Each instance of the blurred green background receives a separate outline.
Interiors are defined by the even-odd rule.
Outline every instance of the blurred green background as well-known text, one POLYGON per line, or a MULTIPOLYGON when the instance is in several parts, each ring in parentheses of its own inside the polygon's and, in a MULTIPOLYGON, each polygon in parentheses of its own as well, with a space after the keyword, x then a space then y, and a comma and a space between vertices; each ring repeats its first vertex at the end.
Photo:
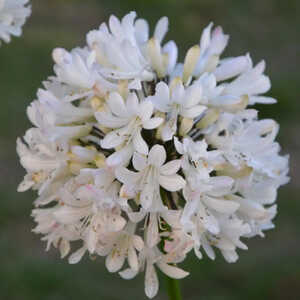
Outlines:
MULTIPOLYGON (((1 96, 0 123, 0 190, 0 300, 52 300, 100 299, 104 300, 131 299, 146 299, 143 290, 143 275, 132 281, 124 281, 116 274, 110 274, 105 270, 102 258, 92 262, 87 256, 79 265, 68 265, 67 260, 60 260, 57 251, 52 250, 48 253, 44 252, 45 244, 30 231, 34 225, 30 217, 31 205, 35 195, 30 192, 19 194, 15 191, 25 172, 20 166, 15 151, 16 136, 21 136, 30 125, 25 114, 26 107, 35 96, 36 90, 52 71, 51 50, 57 46, 69 49, 84 44, 86 32, 97 27, 113 13, 120 17, 131 10, 136 10, 139 16, 147 18, 152 26, 161 15, 168 15, 170 22, 170 31, 166 40, 175 39, 180 47, 181 56, 191 46, 199 41, 201 30, 211 21, 223 26, 225 32, 232 36, 225 55, 234 56, 250 52, 255 62, 265 57, 267 64, 267 74, 271 76, 273 86, 270 94, 278 100, 278 104, 270 106, 260 106, 260 117, 272 117, 281 124, 279 139, 284 153, 290 153, 291 183, 279 191, 279 212, 276 222, 276 229, 268 232, 265 239, 255 238, 248 241, 249 251, 240 251, 240 260, 234 264, 228 264, 220 257, 214 262, 206 258, 200 261, 191 256, 182 266, 192 274, 181 282, 185 300, 266 299, 300 299, 300 203, 299 199, 300 189, 298 178, 300 172, 297 168, 300 164, 300 106, 298 97, 300 52, 299 34, 300 28, 300 1, 264 0, 241 1, 221 0, 154 0, 150 1, 130 0, 111 1, 81 0, 32 0, 33 14, 24 28, 24 35, 20 38, 14 38, 10 45, 2 44, 0 51, 0 74, 1 96)), ((168 299, 162 287, 156 299, 168 299)), ((165 286, 163 278, 160 285, 165 286)))

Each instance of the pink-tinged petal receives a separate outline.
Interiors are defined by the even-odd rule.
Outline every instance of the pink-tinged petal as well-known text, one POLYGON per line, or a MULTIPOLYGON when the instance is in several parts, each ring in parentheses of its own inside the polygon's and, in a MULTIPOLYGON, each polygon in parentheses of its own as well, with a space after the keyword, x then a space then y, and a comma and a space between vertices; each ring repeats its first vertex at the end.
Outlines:
POLYGON ((169 265, 166 263, 162 262, 158 262, 157 265, 162 272, 168 276, 175 279, 182 279, 189 275, 189 273, 177 267, 169 265))
POLYGON ((71 224, 78 221, 89 213, 89 208, 77 208, 64 205, 53 213, 54 217, 59 223, 64 224, 71 224))
POLYGON ((119 275, 122 276, 120 277, 126 280, 128 280, 132 279, 137 275, 138 271, 130 269, 131 268, 128 268, 124 270, 120 272, 119 271, 119 275))
POLYGON ((123 217, 115 215, 114 217, 108 219, 106 224, 106 228, 108 232, 117 232, 121 230, 125 227, 126 223, 126 221, 123 217))
POLYGON ((147 297, 151 298, 155 297, 158 292, 159 286, 158 278, 155 270, 153 264, 152 264, 149 262, 148 261, 146 266, 145 281, 145 293, 147 297))
POLYGON ((111 252, 106 258, 105 264, 108 271, 112 273, 119 271, 122 267, 125 261, 125 257, 124 253, 121 253, 120 249, 117 249, 113 248, 111 252))
POLYGON ((153 165, 157 167, 161 167, 164 163, 166 160, 166 152, 164 147, 160 145, 154 145, 151 149, 148 156, 148 164, 153 165))
POLYGON ((65 258, 63 257, 67 256, 71 249, 70 244, 70 242, 68 240, 62 239, 59 244, 59 248, 61 256, 61 258, 65 258))
POLYGON ((128 263, 131 269, 135 271, 138 271, 139 268, 139 264, 137 255, 135 250, 131 245, 128 250, 128 263))
POLYGON ((160 169, 160 173, 163 175, 172 175, 178 172, 181 166, 181 161, 182 160, 178 159, 169 162, 163 165, 160 169))
POLYGON ((222 27, 218 26, 213 31, 211 37, 210 49, 210 53, 213 54, 219 55, 223 52, 227 45, 228 44, 229 36, 224 34, 223 31, 222 27))
POLYGON ((143 239, 139 236, 138 235, 134 235, 132 238, 132 242, 136 250, 141 251, 144 247, 144 243, 143 239))
POLYGON ((159 235, 158 222, 157 216, 156 213, 150 213, 149 223, 146 229, 146 243, 149 248, 152 248, 159 243, 160 239, 159 235))
POLYGON ((141 134, 141 130, 138 130, 136 134, 133 137, 133 141, 134 149, 138 152, 142 154, 147 155, 149 150, 149 148, 147 144, 143 138, 141 134))
POLYGON ((167 176, 160 175, 159 178, 159 184, 165 189, 172 192, 180 190, 184 187, 186 183, 185 180, 179 175, 176 174, 167 176))
POLYGON ((86 247, 83 247, 81 248, 76 251, 69 257, 68 262, 71 264, 75 264, 79 262, 85 253, 86 251, 86 247))
POLYGON ((96 231, 92 228, 89 229, 86 240, 86 245, 88 250, 91 254, 95 252, 96 246, 98 239, 98 237, 96 231))
POLYGON ((157 117, 153 117, 155 118, 152 118, 143 122, 143 128, 147 129, 149 130, 154 129, 161 125, 163 122, 164 121, 163 118, 157 117))

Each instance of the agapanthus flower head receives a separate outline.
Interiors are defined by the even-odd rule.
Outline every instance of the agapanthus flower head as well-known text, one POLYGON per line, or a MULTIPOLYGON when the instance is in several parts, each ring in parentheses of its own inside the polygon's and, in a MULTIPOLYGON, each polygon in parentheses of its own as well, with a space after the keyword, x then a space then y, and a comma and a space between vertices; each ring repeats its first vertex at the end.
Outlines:
POLYGON ((270 79, 264 74, 265 62, 253 66, 250 54, 222 59, 221 55, 229 40, 220 27, 213 28, 212 22, 204 29, 199 44, 189 48, 183 63, 177 61, 177 47, 174 41, 163 43, 168 27, 168 19, 164 17, 158 21, 153 34, 149 33, 148 23, 131 12, 121 20, 111 15, 108 25, 102 24, 99 29, 87 33, 87 46, 69 51, 60 48, 53 51, 55 76, 49 77, 27 110, 28 116, 34 126, 16 143, 21 162, 27 173, 18 190, 37 189, 38 195, 32 215, 37 223, 34 232, 42 234, 48 250, 51 246, 58 248, 62 257, 69 255, 69 263, 78 263, 85 253, 106 257, 106 267, 109 272, 118 272, 124 279, 130 279, 140 272, 145 271, 145 292, 148 297, 153 298, 158 290, 157 268, 170 277, 178 279, 189 275, 177 266, 192 250, 200 260, 204 254, 214 260, 218 248, 227 262, 235 262, 238 258, 237 249, 247 249, 245 239, 257 235, 264 236, 264 231, 274 227, 272 221, 276 214, 277 189, 288 181, 288 157, 279 155, 280 147, 275 140, 279 125, 271 119, 258 120, 258 112, 252 107, 256 103, 274 103, 275 99, 262 95, 270 89, 270 79), (74 251, 72 243, 79 240, 83 245, 74 251))
POLYGON ((22 33, 22 27, 27 19, 31 13, 31 8, 28 4, 29 0, 0 0, 0 41, 2 40, 7 43, 11 41, 11 36, 20 36, 22 33))

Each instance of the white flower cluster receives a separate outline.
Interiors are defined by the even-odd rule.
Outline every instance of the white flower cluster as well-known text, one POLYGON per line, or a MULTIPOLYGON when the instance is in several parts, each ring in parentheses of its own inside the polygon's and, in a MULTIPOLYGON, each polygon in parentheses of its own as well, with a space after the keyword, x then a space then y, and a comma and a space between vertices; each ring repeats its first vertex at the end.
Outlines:
POLYGON ((130 279, 140 272, 145 271, 145 292, 148 297, 153 298, 159 289, 155 266, 170 277, 180 279, 189 274, 176 266, 193 250, 199 259, 205 252, 211 259, 215 259, 215 249, 219 249, 228 263, 238 260, 237 248, 248 249, 241 238, 264 235, 263 231, 274 227, 272 221, 276 213, 276 197, 278 187, 288 182, 288 157, 279 155, 280 147, 275 141, 279 125, 271 119, 258 120, 257 111, 250 107, 256 103, 274 103, 275 99, 261 95, 270 89, 270 80, 264 73, 265 65, 263 61, 254 66, 249 55, 219 59, 229 39, 220 28, 210 24, 204 29, 199 43, 188 50, 183 63, 177 62, 177 45, 172 41, 162 43, 168 28, 168 20, 165 16, 159 20, 151 38, 149 33, 148 24, 144 19, 136 19, 136 14, 132 11, 121 20, 112 15, 107 26, 104 22, 99 29, 87 33, 87 46, 69 51, 60 48, 53 51, 55 76, 48 79, 37 93, 37 98, 28 108, 28 116, 35 127, 28 130, 23 139, 17 140, 17 149, 21 162, 27 173, 18 190, 24 191, 30 188, 39 191, 32 214, 37 224, 33 232, 42 234, 48 250, 51 245, 60 249, 61 258, 70 254, 72 241, 81 241, 83 245, 69 256, 69 263, 78 263, 85 253, 106 257, 106 268, 111 272, 118 272, 124 279, 130 279))
POLYGON ((20 36, 22 33, 22 27, 27 19, 31 13, 31 8, 28 4, 29 0, 0 0, 0 41, 2 40, 7 43, 11 41, 11 35, 16 36, 20 36))

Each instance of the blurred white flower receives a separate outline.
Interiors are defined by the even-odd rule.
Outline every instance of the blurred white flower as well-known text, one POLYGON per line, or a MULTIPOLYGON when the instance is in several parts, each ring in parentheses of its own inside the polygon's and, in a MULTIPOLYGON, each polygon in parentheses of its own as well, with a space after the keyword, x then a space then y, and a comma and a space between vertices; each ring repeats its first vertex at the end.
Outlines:
POLYGON ((159 287, 156 266, 167 276, 178 279, 189 275, 177 266, 193 250, 200 260, 204 253, 213 260, 216 256, 215 249, 219 249, 226 261, 235 262, 238 258, 238 249, 248 249, 243 239, 258 235, 263 237, 265 231, 274 227, 273 220, 277 212, 276 200, 278 188, 288 182, 288 156, 281 156, 279 144, 275 140, 280 126, 271 119, 259 120, 257 111, 249 106, 258 103, 273 104, 275 99, 262 95, 270 89, 270 79, 264 74, 265 63, 261 62, 254 67, 249 54, 236 57, 220 58, 229 40, 220 26, 212 30, 212 23, 205 28, 199 43, 188 50, 183 63, 177 62, 177 45, 172 41, 161 45, 168 28, 168 20, 165 16, 158 21, 153 36, 149 36, 148 23, 131 12, 120 21, 113 15, 109 20, 109 26, 102 24, 99 29, 87 33, 87 46, 67 51, 59 47, 53 51, 55 76, 49 77, 27 110, 28 116, 34 127, 28 130, 23 139, 17 139, 17 150, 21 163, 27 172, 17 191, 32 189, 39 191, 32 214, 37 225, 33 231, 42 234, 48 249, 53 246, 59 249, 62 258, 68 256, 69 264, 78 263, 87 252, 91 257, 104 256, 108 272, 118 272, 125 279, 130 279, 145 271, 145 293, 150 299, 157 294, 159 287), (74 251, 72 243, 76 241, 82 244, 74 251))
POLYGON ((20 36, 22 33, 22 27, 27 19, 31 13, 31 8, 28 4, 29 0, 0 0, 0 39, 7 43, 11 41, 11 36, 20 36))

